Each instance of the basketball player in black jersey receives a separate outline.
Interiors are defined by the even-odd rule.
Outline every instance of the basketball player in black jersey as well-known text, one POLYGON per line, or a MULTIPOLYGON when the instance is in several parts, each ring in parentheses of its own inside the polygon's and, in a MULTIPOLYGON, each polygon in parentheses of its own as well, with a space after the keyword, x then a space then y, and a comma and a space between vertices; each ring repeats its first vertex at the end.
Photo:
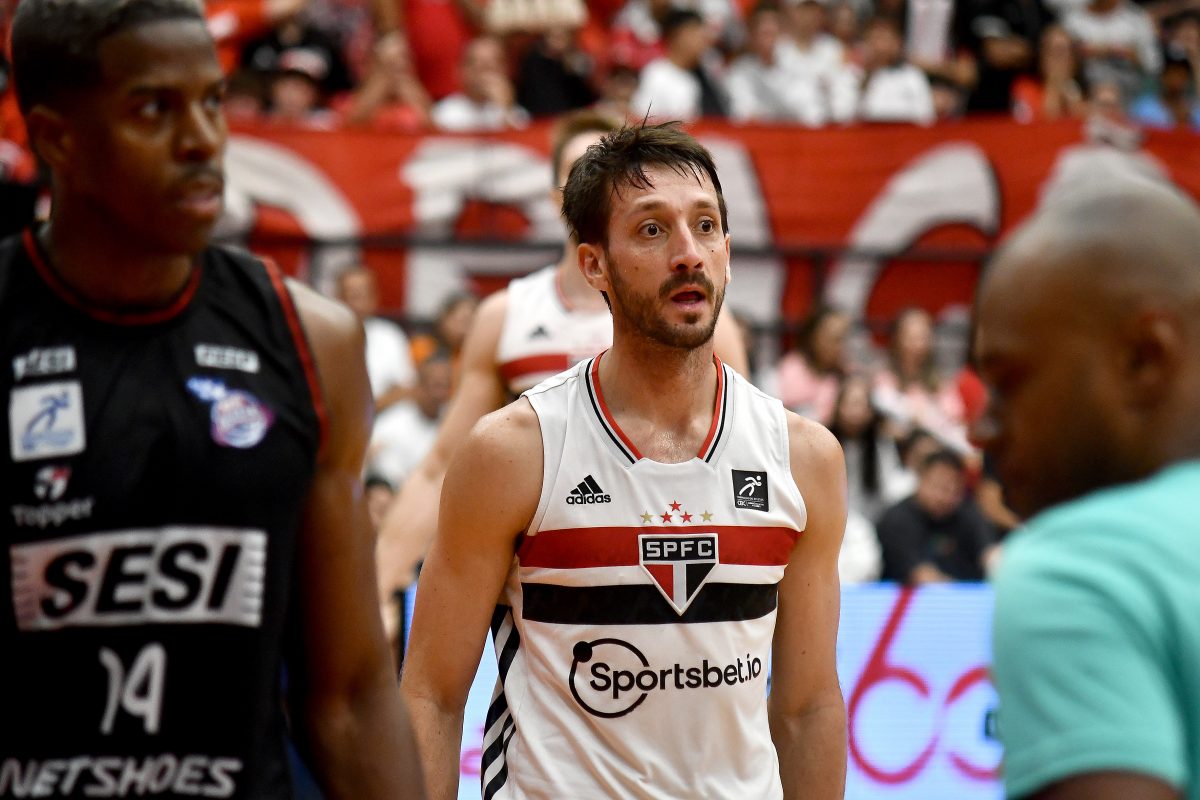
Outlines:
POLYGON ((291 797, 284 737, 287 723, 329 798, 424 797, 423 785, 374 601, 373 548, 358 478, 372 415, 360 327, 348 311, 281 277, 275 269, 244 253, 206 246, 222 202, 222 159, 227 133, 221 110, 223 79, 198 1, 190 0, 21 0, 11 34, 15 84, 33 147, 52 177, 50 220, 0 245, 0 414, 0 505, 0 797, 291 797), (286 720, 282 700, 284 666, 291 703, 286 720))

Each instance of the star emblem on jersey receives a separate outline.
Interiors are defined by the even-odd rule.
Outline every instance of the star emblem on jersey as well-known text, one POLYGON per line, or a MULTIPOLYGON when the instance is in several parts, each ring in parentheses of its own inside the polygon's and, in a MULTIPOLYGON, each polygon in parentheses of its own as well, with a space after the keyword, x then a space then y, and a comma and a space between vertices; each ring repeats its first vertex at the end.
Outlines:
POLYGON ((715 533, 681 535, 639 534, 639 562, 664 597, 680 616, 684 614, 718 563, 718 539, 715 533))
POLYGON ((604 504, 612 502, 611 496, 603 490, 590 473, 575 488, 571 490, 566 499, 567 504, 574 505, 583 505, 604 504))
POLYGON ((643 524, 648 524, 654 520, 654 516, 648 512, 643 512, 640 516, 643 524))

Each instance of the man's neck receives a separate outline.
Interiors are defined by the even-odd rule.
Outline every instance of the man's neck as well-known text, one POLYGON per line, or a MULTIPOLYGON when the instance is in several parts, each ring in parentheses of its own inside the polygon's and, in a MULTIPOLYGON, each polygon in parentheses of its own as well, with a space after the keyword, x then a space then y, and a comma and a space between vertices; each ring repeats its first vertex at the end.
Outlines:
POLYGON ((113 229, 111 225, 89 213, 78 213, 67 203, 56 203, 50 222, 40 231, 39 242, 48 257, 50 269, 79 297, 90 304, 109 309, 154 309, 169 305, 187 285, 195 259, 193 255, 152 252, 142 243, 113 229))
POLYGON ((614 347, 602 357, 599 370, 600 387, 606 404, 621 428, 646 458, 671 463, 686 461, 697 453, 704 441, 711 423, 718 382, 711 341, 697 348, 689 350, 662 345, 637 335, 622 335, 614 330, 614 347))

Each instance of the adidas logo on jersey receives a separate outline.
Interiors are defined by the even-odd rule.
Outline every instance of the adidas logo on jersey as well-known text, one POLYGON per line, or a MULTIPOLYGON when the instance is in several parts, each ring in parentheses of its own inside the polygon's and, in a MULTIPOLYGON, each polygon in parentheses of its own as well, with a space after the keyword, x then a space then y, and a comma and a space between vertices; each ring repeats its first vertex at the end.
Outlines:
POLYGON ((585 479, 578 484, 568 495, 566 499, 567 504, 575 504, 579 505, 608 503, 612 502, 610 495, 605 493, 592 476, 588 475, 585 479))

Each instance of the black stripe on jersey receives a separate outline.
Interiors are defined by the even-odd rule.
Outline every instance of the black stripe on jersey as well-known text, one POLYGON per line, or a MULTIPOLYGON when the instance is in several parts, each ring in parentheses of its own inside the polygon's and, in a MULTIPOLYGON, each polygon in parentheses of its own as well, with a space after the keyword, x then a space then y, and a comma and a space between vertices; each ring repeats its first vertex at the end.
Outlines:
POLYGON ((704 458, 704 462, 711 462, 717 452, 727 420, 729 395, 731 391, 730 384, 730 377, 727 366, 722 363, 721 368, 723 372, 721 407, 719 411, 719 419, 717 431, 704 458))
POLYGON ((592 494, 603 494, 603 491, 592 475, 588 474, 582 483, 585 484, 592 494))
POLYGON ((587 388, 588 397, 594 412, 602 428, 622 454, 628 459, 631 464, 635 464, 637 460, 610 428, 597 401, 592 384, 592 367, 597 357, 593 357, 588 363, 584 371, 585 380, 584 381, 587 388))
POLYGON ((580 587, 540 583, 523 583, 523 618, 530 621, 558 624, 589 625, 630 625, 721 622, 741 621, 761 618, 776 609, 778 584, 730 584, 709 582, 705 585, 683 615, 679 615, 653 585, 623 585, 580 587))
POLYGON ((486 716, 484 729, 485 733, 484 749, 481 759, 481 788, 484 798, 492 798, 507 780, 507 767, 505 757, 508 744, 515 732, 515 722, 511 716, 504 691, 503 684, 520 645, 520 635, 514 624, 511 607, 498 605, 493 614, 491 628, 498 657, 498 668, 499 686, 486 716), (484 785, 490 766, 498 762, 500 766, 499 771, 484 785), (507 635, 501 643, 500 638, 507 628, 507 635))
MULTIPOLYGON (((506 782, 507 778, 507 762, 503 761, 499 770, 493 778, 483 788, 483 800, 490 800, 496 795, 506 782)), ((507 736, 502 735, 502 738, 496 744, 500 745, 500 753, 506 753, 509 742, 515 733, 515 727, 508 731, 507 736)), ((486 774, 486 769, 481 769, 481 777, 486 774)), ((511 725, 511 716, 508 721, 511 725)))

